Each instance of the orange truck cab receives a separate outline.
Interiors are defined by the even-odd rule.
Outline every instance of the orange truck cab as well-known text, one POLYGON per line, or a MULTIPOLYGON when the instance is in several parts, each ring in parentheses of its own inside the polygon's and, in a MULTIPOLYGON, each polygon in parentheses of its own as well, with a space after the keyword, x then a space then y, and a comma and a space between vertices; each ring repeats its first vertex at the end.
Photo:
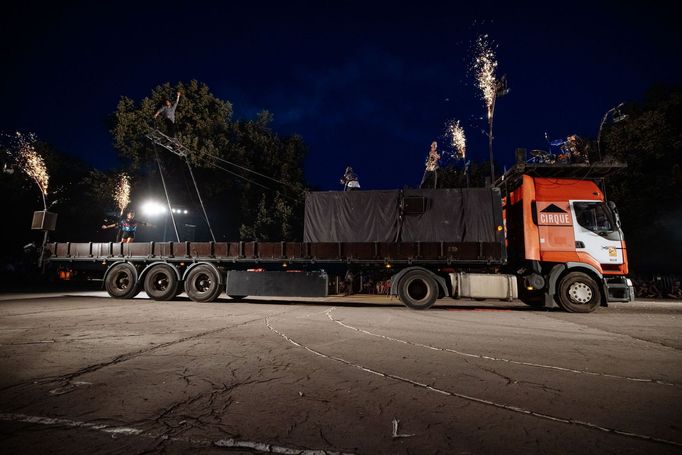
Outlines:
POLYGON ((594 180, 612 170, 613 166, 601 170, 593 165, 534 165, 522 165, 515 168, 497 183, 504 193, 504 214, 509 264, 519 279, 519 298, 531 306, 559 307, 571 312, 589 312, 612 301, 634 301, 634 292, 631 281, 627 279, 628 265, 626 245, 615 204, 607 201, 602 190, 594 180), (591 173, 590 179, 584 177, 591 173))

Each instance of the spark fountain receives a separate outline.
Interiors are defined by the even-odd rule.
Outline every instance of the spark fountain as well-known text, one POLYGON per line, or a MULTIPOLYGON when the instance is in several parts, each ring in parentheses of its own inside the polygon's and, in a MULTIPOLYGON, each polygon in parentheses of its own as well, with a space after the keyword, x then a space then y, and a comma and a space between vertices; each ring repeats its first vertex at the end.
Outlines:
POLYGON ((14 154, 13 155, 17 166, 28 176, 35 182, 39 189, 41 194, 45 211, 47 211, 47 198, 49 183, 49 174, 43 158, 38 153, 35 149, 36 138, 34 134, 30 133, 26 135, 16 131, 14 154))
POLYGON ((495 181, 493 151, 493 123, 495 106, 497 97, 505 95, 509 90, 506 86, 506 78, 497 79, 496 72, 498 64, 493 47, 489 41, 487 35, 483 35, 478 38, 476 45, 477 49, 477 56, 474 61, 472 66, 475 73, 477 84, 486 107, 489 130, 488 131, 489 155, 491 174, 491 184, 495 181))
POLYGON ((459 120, 455 121, 454 120, 449 122, 446 126, 446 133, 452 147, 455 152, 456 158, 461 159, 465 159, 466 155, 466 138, 464 130, 461 126, 459 120))
POLYGON ((125 173, 121 173, 114 191, 114 199, 117 205, 120 210, 120 213, 122 216, 124 211, 130 202, 131 184, 130 177, 125 173))

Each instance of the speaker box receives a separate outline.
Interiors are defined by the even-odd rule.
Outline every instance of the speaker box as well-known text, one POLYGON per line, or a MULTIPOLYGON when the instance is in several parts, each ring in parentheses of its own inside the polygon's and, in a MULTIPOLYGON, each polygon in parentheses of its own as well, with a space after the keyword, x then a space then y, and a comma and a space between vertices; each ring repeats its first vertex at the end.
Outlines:
POLYGON ((31 230, 54 231, 56 228, 57 214, 52 212, 44 211, 35 211, 33 215, 31 230))
POLYGON ((403 213, 408 215, 413 214, 423 214, 426 210, 426 198, 422 196, 405 196, 403 199, 403 213))

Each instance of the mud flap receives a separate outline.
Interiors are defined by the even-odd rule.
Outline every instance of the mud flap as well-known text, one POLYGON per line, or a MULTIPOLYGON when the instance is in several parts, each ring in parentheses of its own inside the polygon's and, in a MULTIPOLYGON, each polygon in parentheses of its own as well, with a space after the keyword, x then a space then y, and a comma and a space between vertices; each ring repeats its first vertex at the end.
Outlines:
POLYGON ((228 271, 226 278, 226 295, 300 297, 327 297, 328 281, 327 274, 319 271, 315 272, 260 272, 238 271, 228 271))

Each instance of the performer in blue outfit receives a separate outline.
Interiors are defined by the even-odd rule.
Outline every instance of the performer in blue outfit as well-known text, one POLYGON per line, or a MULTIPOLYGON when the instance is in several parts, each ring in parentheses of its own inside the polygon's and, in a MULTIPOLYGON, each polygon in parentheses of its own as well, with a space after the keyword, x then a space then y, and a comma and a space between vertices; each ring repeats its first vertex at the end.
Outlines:
POLYGON ((135 212, 131 210, 125 215, 127 216, 121 218, 118 223, 114 223, 109 225, 102 225, 101 229, 110 229, 115 227, 119 228, 121 235, 121 242, 126 243, 132 243, 134 240, 136 231, 139 225, 148 226, 152 226, 150 223, 142 222, 135 219, 135 212))

